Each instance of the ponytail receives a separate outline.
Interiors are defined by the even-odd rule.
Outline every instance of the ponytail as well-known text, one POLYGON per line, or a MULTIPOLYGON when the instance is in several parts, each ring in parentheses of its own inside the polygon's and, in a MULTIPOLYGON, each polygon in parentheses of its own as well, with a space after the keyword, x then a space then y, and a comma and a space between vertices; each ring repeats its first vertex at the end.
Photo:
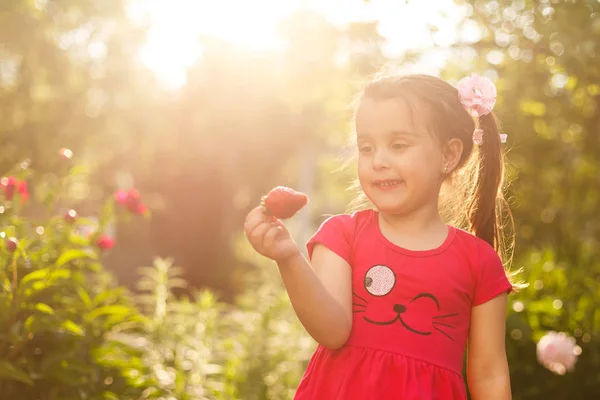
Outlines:
POLYGON ((479 146, 475 161, 473 189, 467 205, 467 220, 470 226, 470 230, 478 237, 484 240, 494 247, 497 251, 502 252, 502 232, 501 211, 500 207, 503 203, 503 196, 502 189, 504 168, 498 124, 497 120, 493 113, 478 117, 478 128, 483 130, 483 141, 479 146))

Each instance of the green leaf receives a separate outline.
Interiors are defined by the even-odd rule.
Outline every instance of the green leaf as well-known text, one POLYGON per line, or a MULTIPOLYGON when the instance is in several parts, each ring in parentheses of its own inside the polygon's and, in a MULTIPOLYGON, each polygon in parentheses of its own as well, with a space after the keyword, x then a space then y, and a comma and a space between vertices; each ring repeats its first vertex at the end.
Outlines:
POLYGON ((26 275, 22 280, 18 288, 19 295, 28 298, 30 298, 49 288, 58 280, 67 280, 72 276, 71 272, 65 269, 53 270, 49 268, 43 268, 26 275))
POLYGON ((88 251, 75 249, 71 249, 64 252, 60 255, 55 264, 58 267, 60 267, 71 261, 78 259, 95 259, 96 255, 92 252, 88 251))
POLYGON ((67 279, 71 277, 70 271, 63 269, 53 270, 48 267, 34 271, 34 272, 28 274, 21 280, 20 285, 24 286, 33 281, 43 279, 50 279, 54 280, 59 279, 67 279))
POLYGON ((43 268, 38 270, 37 270, 28 274, 24 277, 23 278, 20 283, 22 286, 27 284, 35 280, 43 279, 47 277, 50 272, 50 268, 43 268))
POLYGON ((37 303, 34 307, 36 310, 41 312, 45 314, 52 315, 54 314, 54 310, 48 305, 43 303, 37 303))
POLYGON ((83 287, 79 286, 78 288, 77 286, 77 292, 80 298, 87 308, 90 308, 92 305, 92 301, 88 293, 83 287))
POLYGON ((62 323, 61 324, 61 328, 70 333, 72 333, 79 336, 84 336, 85 334, 84 330, 78 325, 72 321, 71 320, 67 320, 62 323))
POLYGON ((124 316, 130 314, 133 310, 129 307, 121 305, 112 305, 110 306, 106 306, 98 308, 92 311, 87 315, 90 320, 93 320, 101 316, 109 315, 120 314, 124 316))
POLYGON ((45 314, 43 315, 35 315, 31 315, 25 320, 24 327, 26 333, 30 333, 51 332, 56 330, 56 320, 52 317, 45 314))
POLYGON ((11 363, 7 361, 0 360, 0 378, 9 380, 18 381, 30 385, 34 384, 33 380, 30 378, 28 374, 19 369, 11 363))

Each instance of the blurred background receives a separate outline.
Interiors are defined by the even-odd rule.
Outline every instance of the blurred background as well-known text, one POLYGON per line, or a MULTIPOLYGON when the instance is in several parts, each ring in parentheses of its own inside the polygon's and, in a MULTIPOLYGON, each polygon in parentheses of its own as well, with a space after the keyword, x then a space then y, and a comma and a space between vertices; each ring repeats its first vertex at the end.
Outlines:
MULTIPOLYGON (((291 399, 314 345, 295 318, 274 266, 250 252, 241 232, 245 215, 273 185, 289 185, 310 195, 311 204, 289 223, 298 241, 304 242, 327 215, 343 212, 354 194, 347 190, 354 172, 341 169, 351 126, 351 102, 365 81, 380 71, 419 72, 437 75, 453 83, 474 71, 495 81, 499 94, 496 111, 508 136, 506 149, 517 238, 512 269, 522 268, 529 287, 511 298, 506 339, 515 399, 600 399, 600 224, 597 216, 600 191, 600 2, 593 0, 371 0, 1 0, 0 9, 0 166, 5 177, 15 168, 25 175, 31 197, 20 213, 3 219, 3 226, 37 225, 50 185, 64 181, 64 194, 54 211, 76 208, 78 215, 94 219, 116 189, 138 189, 152 216, 106 225, 115 247, 94 262, 89 274, 77 277, 78 290, 63 278, 30 304, 16 302, 20 277, 48 262, 73 274, 81 261, 23 255, 15 263, 3 262, 6 293, 0 339, 0 399, 291 399), (547 331, 563 331, 576 341, 576 367, 549 371, 536 359, 536 344, 547 331), (78 302, 64 300, 67 291, 76 290, 78 302), (44 328, 31 328, 42 313, 44 328), (65 182, 65 159, 72 163, 65 182)), ((27 240, 56 248, 47 225, 44 237, 38 230, 27 240)), ((61 249, 72 250, 73 243, 63 242, 61 249)))

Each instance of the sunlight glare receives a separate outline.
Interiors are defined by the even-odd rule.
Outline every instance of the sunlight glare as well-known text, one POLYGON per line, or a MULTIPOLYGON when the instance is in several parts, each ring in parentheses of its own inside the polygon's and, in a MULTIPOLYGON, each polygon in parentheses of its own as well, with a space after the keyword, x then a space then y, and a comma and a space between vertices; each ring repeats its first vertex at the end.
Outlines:
POLYGON ((278 0, 222 0, 216 1, 194 0, 134 0, 130 4, 129 13, 132 20, 140 22, 147 20, 149 28, 146 44, 142 50, 140 56, 143 63, 174 88, 182 86, 186 80, 186 71, 198 58, 203 53, 199 40, 201 35, 213 36, 254 51, 277 49, 281 44, 277 31, 279 23, 295 9, 294 2, 278 0))
POLYGON ((383 49, 386 55, 393 57, 409 49, 420 50, 430 48, 435 44, 445 47, 457 40, 458 23, 465 14, 465 9, 456 5, 453 0, 415 0, 411 1, 393 0, 372 0, 368 3, 363 0, 215 0, 130 0, 129 12, 131 20, 141 22, 147 20, 149 27, 147 41, 140 55, 142 62, 162 80, 172 87, 177 88, 185 85, 187 69, 203 54, 199 39, 203 35, 212 36, 252 51, 280 50, 283 45, 278 29, 283 20, 301 8, 321 13, 333 24, 341 26, 353 21, 379 21, 379 34, 387 39, 383 49), (429 30, 429 25, 434 25, 438 32, 433 34, 429 30))

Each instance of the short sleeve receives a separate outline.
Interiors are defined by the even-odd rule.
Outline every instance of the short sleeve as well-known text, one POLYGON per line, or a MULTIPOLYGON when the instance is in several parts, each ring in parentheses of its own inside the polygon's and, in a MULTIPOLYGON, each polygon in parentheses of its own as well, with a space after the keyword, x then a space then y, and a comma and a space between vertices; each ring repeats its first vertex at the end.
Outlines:
POLYGON ((474 271, 475 285, 475 292, 473 298, 473 307, 485 303, 503 293, 510 293, 512 290, 512 285, 508 279, 500 258, 492 246, 483 241, 478 244, 479 264, 474 271))
POLYGON ((311 258, 315 246, 318 242, 341 257, 349 264, 351 264, 351 245, 350 236, 352 220, 349 215, 342 214, 331 217, 324 221, 307 243, 307 248, 309 259, 311 258))

